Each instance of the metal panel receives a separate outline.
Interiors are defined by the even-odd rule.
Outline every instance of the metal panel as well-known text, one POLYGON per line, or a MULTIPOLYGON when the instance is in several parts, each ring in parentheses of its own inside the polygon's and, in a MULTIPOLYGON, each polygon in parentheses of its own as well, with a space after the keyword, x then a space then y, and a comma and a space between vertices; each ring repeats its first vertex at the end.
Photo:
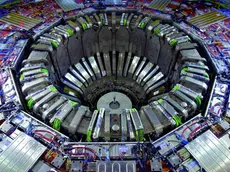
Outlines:
POLYGON ((62 10, 66 12, 81 8, 84 8, 84 6, 81 2, 81 4, 77 4, 74 0, 63 0, 65 1, 61 0, 55 0, 57 3, 62 9, 62 10))
POLYGON ((163 11, 167 5, 172 1, 170 0, 153 0, 155 1, 151 1, 153 2, 149 4, 148 7, 148 8, 152 8, 157 9, 163 11))
POLYGON ((185 146, 186 148, 200 164, 206 171, 229 171, 230 165, 230 152, 218 138, 209 130, 207 131, 185 146))
POLYGON ((7 15, 2 17, 1 19, 0 17, 0 21, 6 22, 17 27, 27 30, 30 30, 31 29, 42 22, 42 20, 40 20, 36 19, 23 16, 19 14, 13 13, 11 13, 7 15))
POLYGON ((0 153, 0 171, 4 172, 11 171, 22 171, 24 172, 29 170, 35 163, 46 149, 47 148, 35 140, 31 137, 25 134, 20 132, 20 133, 14 141, 8 146, 6 150, 0 153))
POLYGON ((195 26, 199 28, 201 28, 214 23, 222 20, 226 19, 227 17, 223 15, 223 14, 216 11, 210 11, 212 12, 205 13, 205 14, 194 17, 188 20, 188 22, 195 26))

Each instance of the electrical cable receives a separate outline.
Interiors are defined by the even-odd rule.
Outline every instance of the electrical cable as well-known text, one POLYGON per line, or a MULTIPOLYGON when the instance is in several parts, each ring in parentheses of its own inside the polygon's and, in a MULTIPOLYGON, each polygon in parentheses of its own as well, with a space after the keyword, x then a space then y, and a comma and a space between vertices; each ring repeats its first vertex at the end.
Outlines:
POLYGON ((68 149, 72 150, 75 149, 84 149, 89 151, 94 155, 93 158, 95 160, 97 156, 95 151, 91 148, 82 146, 73 146, 70 148, 65 148, 68 149))
POLYGON ((48 130, 33 130, 32 133, 34 133, 45 132, 50 134, 55 137, 57 136, 48 130))

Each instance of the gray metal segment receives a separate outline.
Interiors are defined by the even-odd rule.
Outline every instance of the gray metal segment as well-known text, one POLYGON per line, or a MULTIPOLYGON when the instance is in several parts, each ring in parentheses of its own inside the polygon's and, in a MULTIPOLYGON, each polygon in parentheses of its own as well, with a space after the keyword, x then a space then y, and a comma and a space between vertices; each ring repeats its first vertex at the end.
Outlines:
POLYGON ((140 15, 139 15, 135 23, 134 29, 135 28, 137 28, 143 16, 142 14, 140 15))
POLYGON ((144 85, 144 88, 147 92, 147 89, 153 85, 161 79, 162 79, 164 75, 162 75, 164 74, 160 72, 158 73, 153 77, 144 85))
POLYGON ((69 125, 68 131, 69 133, 74 135, 76 133, 77 129, 79 126, 85 114, 89 109, 88 107, 84 106, 80 106, 76 113, 75 114, 75 115, 70 124, 69 125))
POLYGON ((81 89, 70 82, 66 80, 62 80, 64 79, 61 80, 63 84, 64 84, 70 88, 76 91, 81 94, 83 94, 83 91, 81 89))
POLYGON ((192 90, 191 89, 180 84, 177 84, 178 87, 179 85, 179 91, 183 93, 189 97, 194 100, 196 100, 197 97, 200 96, 198 97, 202 98, 204 97, 200 94, 192 90))
POLYGON ((204 76, 197 74, 194 73, 181 71, 180 75, 183 76, 191 77, 192 78, 197 79, 202 82, 206 82, 204 83, 208 84, 210 80, 209 77, 204 76))
POLYGON ((110 59, 110 55, 105 53, 103 55, 105 66, 106 71, 108 76, 111 75, 111 68, 110 59))
POLYGON ((124 76, 126 77, 128 72, 130 61, 131 61, 131 57, 132 53, 130 52, 129 51, 128 56, 125 63, 123 75, 124 76))
POLYGON ((104 119, 104 135, 105 141, 110 141, 110 124, 111 126, 110 121, 110 112, 107 110, 105 110, 104 119))
POLYGON ((99 111, 97 110, 96 109, 93 113, 92 117, 90 121, 90 123, 88 127, 88 131, 92 131, 96 121, 97 117, 99 111))
POLYGON ((92 70, 88 64, 85 60, 86 59, 82 58, 83 63, 86 69, 90 76, 91 76, 92 80, 96 80, 96 78, 92 70))
POLYGON ((94 57, 95 56, 91 56, 90 58, 89 56, 89 60, 91 67, 92 67, 95 74, 98 80, 99 79, 101 78, 101 75, 100 70, 94 57))
POLYGON ((75 67, 78 71, 78 72, 82 74, 83 78, 84 77, 88 84, 91 84, 92 82, 92 80, 89 74, 88 73, 80 63, 77 63, 75 66, 75 67))
POLYGON ((128 18, 127 21, 127 28, 129 28, 130 23, 134 15, 135 14, 131 13, 128 18))
POLYGON ((51 113, 52 113, 60 106, 66 101, 67 101, 67 99, 63 97, 59 97, 61 98, 53 104, 47 109, 43 112, 42 113, 42 118, 44 121, 48 118, 51 113))
POLYGON ((144 86, 149 79, 158 71, 159 67, 160 66, 156 66, 143 80, 142 79, 141 86, 144 86))
POLYGON ((34 69, 23 72, 24 77, 25 77, 38 74, 43 73, 42 68, 37 68, 39 69, 34 69))
POLYGON ((122 13, 121 20, 120 21, 120 25, 124 25, 124 21, 123 23, 126 13, 122 13))
POLYGON ((164 127, 161 123, 152 109, 152 107, 148 105, 144 106, 142 108, 144 111, 146 116, 147 116, 155 130, 155 131, 158 136, 162 134, 163 132, 164 127))
POLYGON ((166 117, 171 124, 173 126, 177 125, 176 124, 171 115, 157 102, 155 101, 152 103, 155 104, 158 110, 160 110, 162 114, 166 117))
POLYGON ((191 99, 182 93, 183 92, 177 91, 173 91, 174 95, 179 98, 181 99, 187 103, 191 105, 194 112, 196 111, 197 107, 196 103, 191 99))
POLYGON ((182 76, 180 79, 180 81, 181 85, 185 85, 184 86, 189 88, 197 92, 202 94, 203 93, 208 89, 208 87, 206 83, 190 77, 186 76, 182 76))
POLYGON ((49 85, 48 87, 47 87, 42 91, 37 94, 36 94, 30 97, 32 98, 34 102, 36 102, 42 98, 44 97, 51 92, 50 87, 49 85))
POLYGON ((122 134, 121 139, 122 141, 126 141, 127 139, 127 117, 126 110, 122 110, 121 117, 121 130, 122 134))
POLYGON ((158 103, 173 117, 178 115, 178 113, 167 101, 163 100, 163 101, 158 103))
POLYGON ((204 70, 196 68, 191 67, 187 67, 188 71, 189 72, 199 74, 205 76, 209 74, 204 70))
POLYGON ((132 59, 131 65, 128 71, 128 77, 132 78, 137 67, 138 63, 140 59, 139 57, 135 56, 134 55, 133 61, 132 59))
POLYGON ((103 108, 101 108, 99 112, 98 118, 96 124, 95 128, 94 129, 93 135, 93 139, 98 139, 99 137, 100 130, 101 128, 102 122, 104 118, 105 109, 103 108))
POLYGON ((141 71, 141 70, 146 62, 147 58, 146 60, 146 57, 144 57, 140 64, 135 72, 133 76, 133 79, 136 80, 139 75, 141 71))
POLYGON ((186 119, 188 116, 188 111, 182 107, 175 101, 168 96, 162 98, 167 101, 178 111, 182 114, 183 114, 183 115, 186 119))
POLYGON ((127 123, 128 129, 130 140, 132 140, 136 137, 135 136, 132 125, 130 111, 129 109, 126 109, 127 119, 127 123))
POLYGON ((152 63, 148 62, 148 63, 140 73, 136 80, 136 82, 140 84, 143 79, 144 79, 151 69, 152 69, 153 65, 152 63))
POLYGON ((202 63, 187 62, 185 62, 182 67, 182 68, 187 67, 189 67, 201 69, 208 71, 209 71, 209 67, 206 65, 202 63))
POLYGON ((151 90, 152 91, 157 88, 166 83, 166 79, 162 79, 164 80, 161 80, 147 89, 146 93, 148 94, 151 90))
POLYGON ((119 53, 118 61, 117 74, 118 76, 122 76, 124 64, 125 57, 123 56, 126 54, 122 53, 119 53))
POLYGON ((104 68, 104 65, 103 65, 101 57, 99 51, 97 54, 97 60, 99 64, 102 76, 102 77, 105 76, 106 76, 106 72, 104 68))
POLYGON ((45 65, 42 63, 38 64, 40 63, 32 65, 29 65, 31 66, 26 65, 20 69, 20 73, 21 73, 32 70, 40 68, 45 68, 45 65))
POLYGON ((36 113, 40 112, 39 111, 39 108, 43 105, 49 101, 50 101, 55 97, 59 95, 59 93, 57 92, 51 92, 48 94, 39 101, 36 103, 35 104, 33 107, 33 111, 36 113))
POLYGON ((76 77, 75 78, 72 74, 69 73, 65 74, 65 76, 66 80, 67 79, 79 88, 83 91, 85 87, 82 82, 80 82, 76 77))
POLYGON ((38 85, 42 85, 49 84, 50 83, 49 79, 45 77, 46 78, 41 78, 34 80, 33 81, 24 83, 23 87, 22 85, 22 90, 23 94, 25 94, 29 92, 27 91, 34 89, 34 88, 40 86, 38 85))
POLYGON ((113 50, 112 55, 112 74, 116 75, 117 62, 117 58, 116 60, 117 56, 116 58, 116 52, 117 51, 113 50))
POLYGON ((73 109, 72 103, 71 105, 68 101, 66 104, 62 106, 62 108, 58 110, 55 114, 50 120, 51 121, 49 121, 51 125, 52 125, 55 120, 57 119, 62 122, 63 122, 63 121, 66 117, 73 109))
POLYGON ((132 121, 133 121, 134 127, 136 131, 139 130, 143 130, 144 128, 143 129, 143 124, 142 123, 139 115, 137 111, 137 110, 130 109, 130 113, 132 121))
POLYGON ((82 83, 85 85, 86 88, 88 85, 88 84, 85 79, 86 78, 84 78, 75 70, 71 67, 69 69, 74 76, 82 83))
POLYGON ((160 32, 158 35, 158 36, 163 37, 168 34, 174 32, 178 30, 173 26, 170 27, 161 31, 160 32))

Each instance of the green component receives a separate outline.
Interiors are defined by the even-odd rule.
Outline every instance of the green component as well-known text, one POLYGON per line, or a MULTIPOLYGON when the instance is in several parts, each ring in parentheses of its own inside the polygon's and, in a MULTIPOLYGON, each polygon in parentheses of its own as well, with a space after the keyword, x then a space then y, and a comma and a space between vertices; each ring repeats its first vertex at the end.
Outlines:
POLYGON ((73 106, 77 106, 78 104, 79 103, 69 100, 69 103, 73 106))
POLYGON ((172 46, 172 47, 176 45, 178 41, 175 39, 174 39, 170 41, 170 46, 172 46))
POLYGON ((92 130, 88 130, 87 132, 87 136, 86 140, 87 142, 91 142, 92 141, 91 137, 92 133, 92 130))
POLYGON ((1 5, 0 4, 0 8, 7 7, 9 7, 13 5, 21 2, 21 0, 18 0, 11 2, 1 5))
POLYGON ((83 30, 86 30, 87 28, 87 24, 85 23, 82 24, 83 30))
POLYGON ((72 36, 74 34, 73 29, 72 31, 69 27, 67 30, 66 28, 66 32, 70 35, 68 36, 72 36))
POLYGON ((30 98, 27 103, 27 107, 30 109, 32 109, 32 108, 35 103, 35 101, 31 98, 30 98))
POLYGON ((175 85, 173 88, 173 90, 176 90, 174 91, 179 90, 180 86, 179 88, 179 85, 175 85))
POLYGON ((52 85, 49 89, 51 89, 49 90, 54 92, 58 90, 53 86, 52 85))
POLYGON ((182 69, 182 72, 187 72, 188 70, 188 68, 186 67, 182 69))
POLYGON ((209 78, 209 75, 207 74, 203 75, 207 78, 209 78))
POLYGON ((173 117, 173 118, 176 123, 177 128, 178 126, 183 124, 180 117, 177 115, 173 117))
POLYGON ((43 68, 42 67, 41 72, 48 74, 46 75, 50 74, 49 73, 47 69, 43 68))
POLYGON ((154 34, 157 35, 160 33, 160 29, 154 29, 154 34))
POLYGON ((133 112, 136 112, 136 109, 134 108, 130 110, 133 112))
POLYGON ((143 141, 144 139, 144 132, 141 128, 141 130, 137 130, 136 133, 136 140, 139 141, 143 141))
POLYGON ((159 100, 156 101, 160 103, 163 102, 163 99, 159 99, 159 100))
POLYGON ((55 119, 53 123, 53 127, 55 130, 60 131, 61 125, 61 121, 59 119, 55 119))
POLYGON ((143 22, 141 22, 139 27, 143 29, 144 29, 145 25, 145 23, 143 22))
POLYGON ((88 23, 91 23, 91 19, 87 16, 85 16, 86 19, 88 23))
POLYGON ((152 25, 156 25, 156 24, 160 23, 160 20, 156 20, 152 22, 152 25))
POLYGON ((55 41, 51 41, 51 44, 54 48, 58 48, 58 43, 55 41))
POLYGON ((202 101, 200 96, 197 96, 195 100, 197 105, 200 106, 202 102, 202 101))
POLYGON ((126 25, 127 24, 127 20, 125 19, 124 18, 123 24, 126 25))
POLYGON ((20 76, 20 80, 24 79, 25 78, 24 74, 21 74, 20 76))

